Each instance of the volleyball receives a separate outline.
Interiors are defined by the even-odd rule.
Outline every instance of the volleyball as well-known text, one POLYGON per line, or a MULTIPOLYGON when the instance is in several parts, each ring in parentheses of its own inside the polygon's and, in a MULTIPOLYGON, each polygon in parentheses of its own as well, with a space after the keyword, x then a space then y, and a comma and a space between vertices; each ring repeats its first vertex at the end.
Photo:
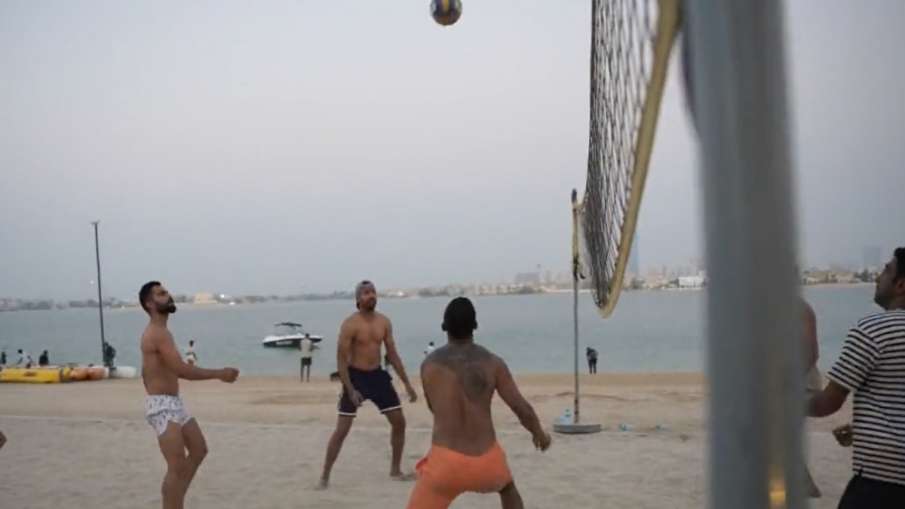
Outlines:
POLYGON ((461 0, 431 0, 431 12, 432 16, 437 23, 444 26, 448 26, 457 22, 461 15, 462 11, 462 5, 461 0))

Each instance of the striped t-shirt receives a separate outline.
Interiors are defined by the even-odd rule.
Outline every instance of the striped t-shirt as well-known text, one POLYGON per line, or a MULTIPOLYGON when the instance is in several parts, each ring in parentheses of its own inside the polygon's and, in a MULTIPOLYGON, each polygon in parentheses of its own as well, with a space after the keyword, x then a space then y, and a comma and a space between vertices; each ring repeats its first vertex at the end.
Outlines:
POLYGON ((853 470, 866 478, 905 485, 905 310, 893 310, 865 317, 850 331, 844 343, 840 357, 828 374, 829 378, 854 393, 854 419, 853 470))

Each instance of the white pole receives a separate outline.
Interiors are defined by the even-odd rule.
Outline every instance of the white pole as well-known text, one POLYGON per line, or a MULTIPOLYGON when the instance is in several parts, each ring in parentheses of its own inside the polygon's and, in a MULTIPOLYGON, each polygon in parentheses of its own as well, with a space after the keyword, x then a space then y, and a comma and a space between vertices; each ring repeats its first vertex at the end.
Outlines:
POLYGON ((688 0, 687 11, 696 124, 700 136, 705 205, 706 249, 710 281, 708 305, 709 322, 707 367, 710 385, 709 421, 710 437, 709 460, 710 507, 748 509, 771 507, 804 507, 800 451, 800 428, 804 401, 798 349, 800 310, 794 276, 796 238, 794 228, 783 47, 782 6, 778 0, 688 0))

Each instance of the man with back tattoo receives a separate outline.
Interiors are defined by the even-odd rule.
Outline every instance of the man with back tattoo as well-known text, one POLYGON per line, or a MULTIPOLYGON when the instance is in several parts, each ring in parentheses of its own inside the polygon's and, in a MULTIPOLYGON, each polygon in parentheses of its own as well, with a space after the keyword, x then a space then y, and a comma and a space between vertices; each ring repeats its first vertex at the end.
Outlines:
POLYGON ((542 427, 534 410, 521 394, 503 359, 474 342, 473 333, 477 328, 475 308, 468 298, 459 297, 452 300, 445 310, 442 328, 447 333, 448 343, 432 352, 422 364, 421 375, 425 398, 434 416, 432 448, 417 466, 418 479, 410 498, 408 509, 426 509, 447 508, 457 496, 465 492, 499 493, 503 509, 522 509, 523 503, 508 467, 505 454, 496 439, 491 412, 491 402, 495 391, 506 402, 532 436, 535 447, 543 452, 550 446, 551 437, 542 427))

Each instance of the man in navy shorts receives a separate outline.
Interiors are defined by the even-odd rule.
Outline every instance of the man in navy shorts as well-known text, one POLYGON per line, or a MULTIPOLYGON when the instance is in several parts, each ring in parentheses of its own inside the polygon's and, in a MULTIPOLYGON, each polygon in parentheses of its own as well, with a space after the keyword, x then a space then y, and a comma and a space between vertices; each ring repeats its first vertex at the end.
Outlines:
POLYGON ((356 286, 355 293, 357 311, 347 318, 341 326, 338 343, 338 372, 343 385, 343 392, 339 402, 337 426, 328 443, 324 467, 320 482, 320 488, 326 488, 329 483, 330 474, 359 407, 366 400, 371 400, 386 417, 391 426, 391 438, 392 454, 390 477, 399 480, 412 480, 415 476, 403 473, 400 466, 405 438, 405 422, 400 401, 388 372, 381 368, 381 349, 385 348, 391 364, 405 386, 410 402, 416 402, 417 395, 409 380, 395 346, 390 319, 375 311, 377 300, 376 287, 369 281, 363 281, 356 286))

